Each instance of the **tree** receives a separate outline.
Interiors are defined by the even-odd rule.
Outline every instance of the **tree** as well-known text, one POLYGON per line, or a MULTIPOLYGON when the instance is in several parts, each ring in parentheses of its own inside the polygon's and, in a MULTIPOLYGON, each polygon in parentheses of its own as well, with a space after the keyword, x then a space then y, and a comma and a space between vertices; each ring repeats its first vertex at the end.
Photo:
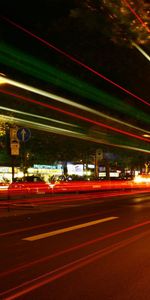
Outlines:
POLYGON ((121 42, 126 44, 128 43, 131 47, 133 42, 139 44, 148 44, 148 35, 150 34, 150 30, 148 27, 148 19, 149 21, 148 14, 149 14, 148 7, 148 3, 143 0, 138 1, 124 0, 122 1, 118 0, 114 1, 106 0, 85 0, 85 4, 88 9, 94 12, 98 12, 101 14, 103 13, 111 25, 110 30, 110 36, 114 42, 121 42))
POLYGON ((109 26, 109 36, 111 40, 115 43, 123 44, 129 47, 134 47, 147 58, 149 59, 147 53, 139 45, 148 45, 150 38, 150 27, 148 27, 149 15, 149 7, 147 1, 143 0, 138 1, 124 0, 122 1, 118 0, 114 1, 106 0, 86 0, 85 5, 89 10, 100 14, 100 15, 104 14, 109 26))
POLYGON ((4 122, 6 121, 1 121, 0 124, 0 165, 10 165, 11 163, 10 151, 9 136, 9 127, 8 123, 4 122))

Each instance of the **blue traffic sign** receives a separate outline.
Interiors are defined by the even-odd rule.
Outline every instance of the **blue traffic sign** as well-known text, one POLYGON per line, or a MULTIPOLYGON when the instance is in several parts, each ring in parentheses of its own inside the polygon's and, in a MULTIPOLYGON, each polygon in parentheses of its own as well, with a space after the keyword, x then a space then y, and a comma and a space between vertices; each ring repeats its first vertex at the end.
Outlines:
POLYGON ((17 132, 17 136, 19 141, 24 142, 28 141, 30 139, 31 135, 31 133, 29 129, 27 128, 19 128, 17 132))

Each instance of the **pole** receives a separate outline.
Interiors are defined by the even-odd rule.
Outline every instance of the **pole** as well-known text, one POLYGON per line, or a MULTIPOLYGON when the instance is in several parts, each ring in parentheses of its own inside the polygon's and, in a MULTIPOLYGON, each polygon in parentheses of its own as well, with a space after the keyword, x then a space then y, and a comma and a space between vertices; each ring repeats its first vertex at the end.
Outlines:
POLYGON ((95 177, 98 178, 99 174, 99 163, 96 153, 95 155, 95 177))
POLYGON ((15 178, 14 174, 15 176, 14 163, 14 156, 12 154, 11 158, 12 156, 12 183, 14 180, 14 176, 15 178))

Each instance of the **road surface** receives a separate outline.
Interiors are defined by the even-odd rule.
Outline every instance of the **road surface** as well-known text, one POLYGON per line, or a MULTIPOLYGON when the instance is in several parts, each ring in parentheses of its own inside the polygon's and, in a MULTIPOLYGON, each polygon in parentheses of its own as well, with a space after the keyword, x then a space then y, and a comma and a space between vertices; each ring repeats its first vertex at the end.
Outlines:
POLYGON ((82 195, 68 195, 65 201, 65 195, 51 202, 38 202, 33 206, 31 198, 29 203, 32 207, 25 206, 13 208, 0 218, 0 237, 1 241, 0 254, 1 263, 0 264, 1 271, 0 276, 0 299, 23 299, 70 300, 130 300, 149 300, 150 296, 150 200, 150 193, 136 194, 118 195, 114 193, 112 194, 99 193, 82 195))

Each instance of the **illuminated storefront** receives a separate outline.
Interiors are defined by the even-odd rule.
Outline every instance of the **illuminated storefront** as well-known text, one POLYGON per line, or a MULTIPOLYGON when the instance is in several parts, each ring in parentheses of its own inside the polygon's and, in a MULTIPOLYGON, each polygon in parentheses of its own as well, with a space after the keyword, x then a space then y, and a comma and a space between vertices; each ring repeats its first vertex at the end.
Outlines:
POLYGON ((38 175, 42 176, 45 181, 49 181, 49 180, 53 175, 57 175, 58 176, 63 174, 63 168, 61 164, 55 165, 46 165, 38 164, 34 164, 32 168, 28 168, 28 175, 38 175))
MULTIPOLYGON (((62 165, 40 165, 37 164, 32 166, 34 167, 28 168, 27 173, 29 175, 37 175, 42 176, 45 181, 49 181, 50 178, 54 175, 62 175, 63 172, 62 165)), ((8 167, 2 166, 0 168, 0 182, 11 182, 12 180, 12 167, 8 167)), ((14 177, 23 177, 24 175, 20 168, 19 167, 15 167, 14 170, 14 177)))

